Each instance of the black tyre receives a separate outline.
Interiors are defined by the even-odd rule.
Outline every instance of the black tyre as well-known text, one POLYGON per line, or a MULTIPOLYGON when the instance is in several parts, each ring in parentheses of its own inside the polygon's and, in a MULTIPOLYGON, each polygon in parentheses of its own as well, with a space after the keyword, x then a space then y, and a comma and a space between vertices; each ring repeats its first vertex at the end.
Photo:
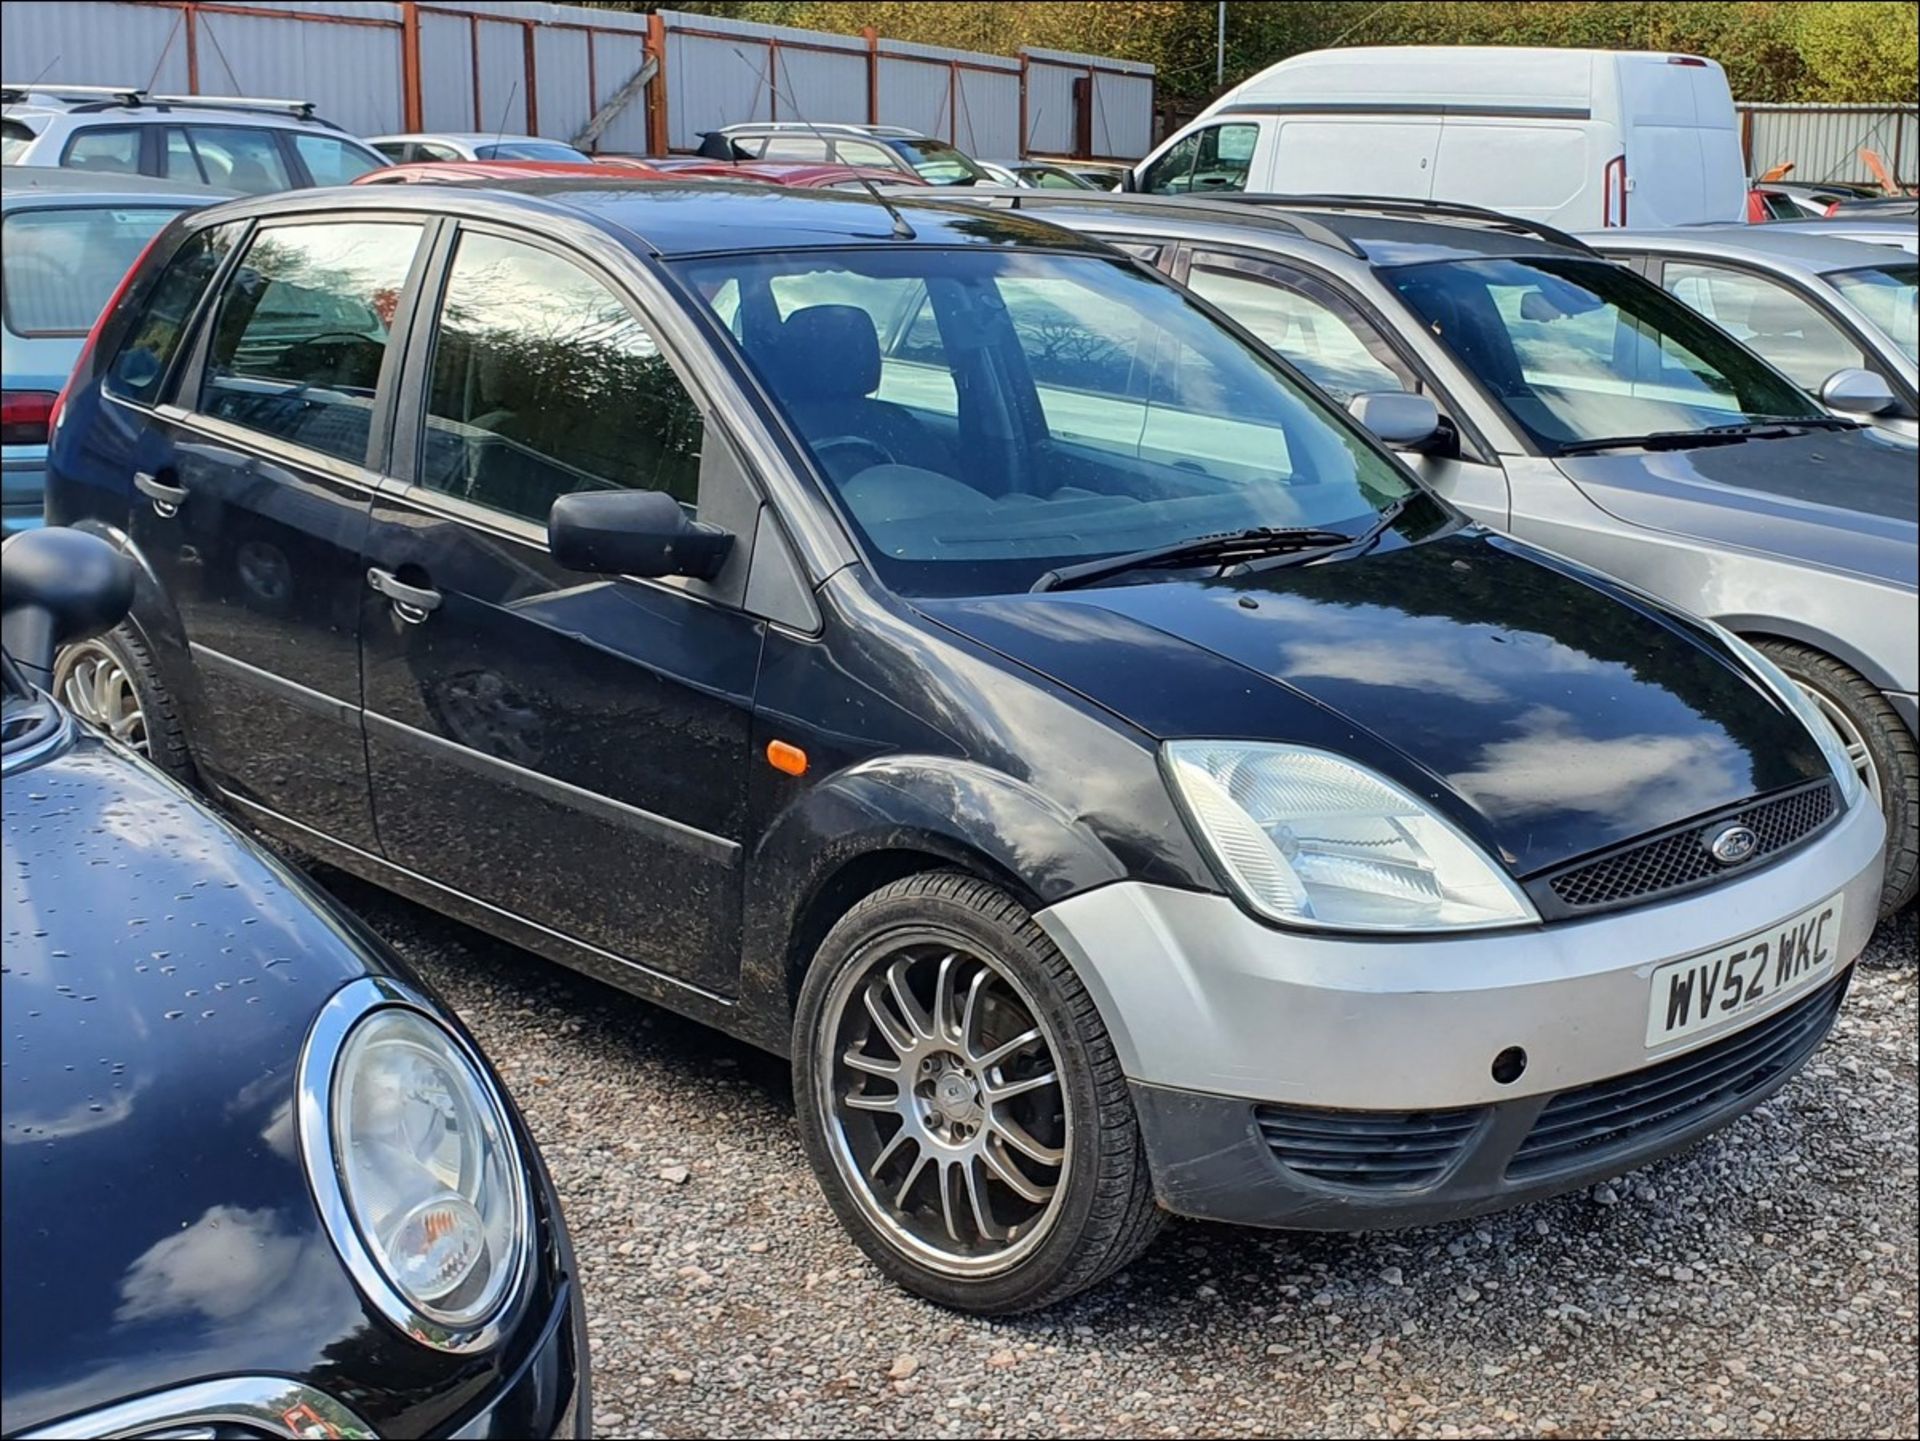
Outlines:
POLYGON ((1808 646, 1777 640, 1761 640, 1755 644, 1817 703, 1839 733, 1869 792, 1884 813, 1888 830, 1885 879, 1881 899, 1881 916, 1889 916, 1911 901, 1920 887, 1920 754, 1914 738, 1883 693, 1844 664, 1808 646))
POLYGON ((901 1286, 946 1306, 978 1314, 1008 1314, 1042 1307, 1096 1284, 1142 1253, 1161 1223, 1126 1082, 1095 1006, 1072 969, 1023 906, 1001 888, 964 874, 939 870, 902 879, 864 898, 833 927, 815 956, 800 993, 793 1043, 796 1107, 809 1159, 837 1216, 873 1261, 901 1286))
POLYGON ((123 624, 105 635, 67 647, 56 660, 53 691, 77 717, 150 759, 171 777, 191 785, 194 780, 193 766, 177 707, 157 673, 148 649, 133 628, 123 624))

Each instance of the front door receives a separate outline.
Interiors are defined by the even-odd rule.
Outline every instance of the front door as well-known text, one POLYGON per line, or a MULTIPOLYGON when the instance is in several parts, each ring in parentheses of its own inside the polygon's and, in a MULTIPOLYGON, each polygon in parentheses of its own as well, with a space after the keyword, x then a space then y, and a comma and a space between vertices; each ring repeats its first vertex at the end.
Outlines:
POLYGON ((366 544, 363 639, 369 756, 379 840, 389 861, 570 940, 724 995, 735 987, 751 709, 763 627, 732 603, 750 537, 741 535, 734 560, 714 583, 636 580, 566 572, 546 553, 545 522, 553 499, 577 489, 664 489, 705 519, 727 509, 739 472, 715 464, 725 449, 626 296, 583 259, 522 234, 468 225, 455 239, 433 328, 423 320, 409 371, 418 376, 422 412, 403 418, 395 466, 412 483, 379 497, 366 544))
POLYGON ((1511 517, 1506 473, 1469 436, 1447 398, 1427 383, 1373 321, 1329 282, 1290 265, 1221 252, 1195 250, 1188 263, 1187 285, 1248 329, 1317 384, 1343 408, 1358 394, 1389 389, 1432 394, 1446 424, 1453 428, 1457 443, 1442 454, 1401 456, 1437 492, 1483 524, 1504 528, 1511 517))
POLYGON ((377 478, 380 409, 398 371, 389 331, 415 267, 423 225, 406 219, 327 221, 303 218, 259 226, 227 276, 175 404, 155 413, 159 441, 136 480, 131 536, 178 615, 191 662, 188 731, 196 760, 209 780, 235 797, 366 849, 373 843, 360 715, 359 622, 362 542, 377 478))

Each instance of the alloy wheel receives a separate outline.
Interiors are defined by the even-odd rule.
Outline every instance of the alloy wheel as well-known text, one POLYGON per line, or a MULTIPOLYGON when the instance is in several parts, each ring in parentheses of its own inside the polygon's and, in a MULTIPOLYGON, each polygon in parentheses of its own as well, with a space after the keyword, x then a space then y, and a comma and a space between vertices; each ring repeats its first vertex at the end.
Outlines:
POLYGON ((146 720, 134 680, 116 654, 100 641, 87 641, 73 647, 61 658, 61 681, 56 688, 70 712, 143 755, 150 753, 146 720))
POLYGON ((1836 702, 1816 687, 1796 680, 1803 693, 1813 701, 1838 734, 1848 757, 1858 772, 1866 789, 1876 806, 1883 807, 1882 782, 1870 749, 1860 728, 1836 702))
POLYGON ((919 1263, 947 1275, 974 1279, 1006 1271, 1037 1247, 1050 1231, 1065 1193, 1073 1116, 1059 1072, 1057 1042, 1030 995, 1006 969, 949 935, 884 937, 847 965, 826 1002, 816 1072, 829 1145, 838 1171, 858 1206, 891 1244, 919 1263))

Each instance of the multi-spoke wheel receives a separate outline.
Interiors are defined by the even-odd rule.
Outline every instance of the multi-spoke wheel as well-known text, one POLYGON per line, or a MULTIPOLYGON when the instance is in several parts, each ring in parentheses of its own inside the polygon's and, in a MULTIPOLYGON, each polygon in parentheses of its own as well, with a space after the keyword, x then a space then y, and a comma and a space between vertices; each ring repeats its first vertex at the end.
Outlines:
POLYGON ((803 986, 795 1034, 796 1096, 810 1156, 836 1210, 868 1253, 905 1285, 947 1304, 988 1313, 1041 1306, 1093 1283, 1137 1254, 1157 1223, 1131 1103, 1098 1014, 1067 963, 1017 902, 994 886, 955 873, 934 872, 898 882, 861 901, 829 934, 803 986))
POLYGON ((194 769, 172 698, 159 678, 144 642, 130 627, 124 625, 104 635, 63 649, 55 663, 52 691, 77 717, 144 755, 176 779, 191 782, 194 769))
POLYGON ((1886 870, 1881 899, 1881 915, 1889 915, 1912 900, 1920 887, 1920 747, 1884 692, 1849 667, 1817 650, 1795 643, 1762 639, 1755 643, 1813 701, 1835 729, 1874 803, 1880 808, 1887 822, 1886 870))
POLYGON ((149 750, 145 713, 135 684, 125 665, 102 640, 89 640, 72 647, 62 659, 58 695, 76 717, 90 724, 143 755, 149 750))

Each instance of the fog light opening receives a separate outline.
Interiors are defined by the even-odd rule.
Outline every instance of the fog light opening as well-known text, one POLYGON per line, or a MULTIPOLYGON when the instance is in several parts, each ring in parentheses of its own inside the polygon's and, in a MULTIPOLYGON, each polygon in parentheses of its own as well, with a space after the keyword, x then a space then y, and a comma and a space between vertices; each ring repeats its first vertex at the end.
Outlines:
POLYGON ((1491 1066, 1491 1076, 1500 1085, 1510 1085, 1521 1077, 1527 1067, 1527 1055, 1523 1048, 1511 1046, 1496 1054, 1491 1066))

